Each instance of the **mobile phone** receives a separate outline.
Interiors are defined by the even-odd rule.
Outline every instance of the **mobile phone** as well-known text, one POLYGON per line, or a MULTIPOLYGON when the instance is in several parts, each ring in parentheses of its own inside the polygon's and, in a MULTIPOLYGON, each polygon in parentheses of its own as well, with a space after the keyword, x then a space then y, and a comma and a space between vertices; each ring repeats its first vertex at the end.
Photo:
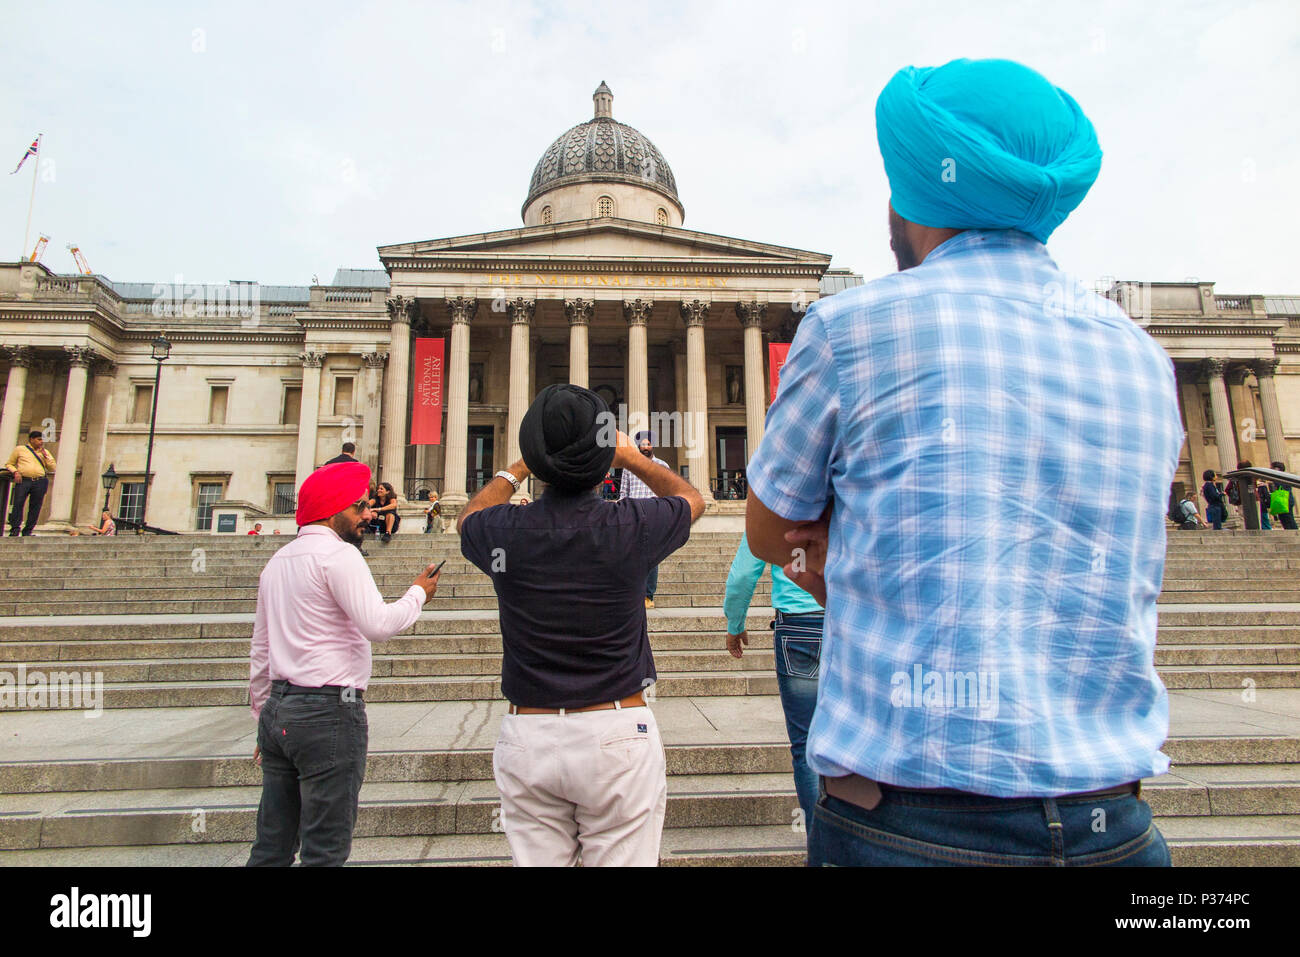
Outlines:
POLYGON ((427 576, 431 578, 438 574, 443 566, 446 564, 447 559, 445 559, 437 565, 427 576))

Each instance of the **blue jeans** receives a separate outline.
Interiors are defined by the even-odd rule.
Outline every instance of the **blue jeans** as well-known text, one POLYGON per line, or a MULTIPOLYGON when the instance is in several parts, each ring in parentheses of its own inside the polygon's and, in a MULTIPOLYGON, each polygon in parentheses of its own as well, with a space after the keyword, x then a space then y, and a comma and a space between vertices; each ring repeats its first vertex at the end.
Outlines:
POLYGON ((809 834, 809 865, 885 866, 1171 866, 1170 852, 1153 822, 1150 806, 1135 795, 1103 798, 986 798, 975 795, 911 793, 885 790, 880 804, 871 812, 828 795, 822 787, 809 834))
POLYGON ((1212 525, 1215 530, 1221 530, 1223 521, 1225 520, 1225 507, 1211 505, 1206 508, 1206 518, 1212 525))
POLYGON ((646 598, 653 600, 657 587, 659 566, 655 565, 649 570, 646 580, 646 598))
POLYGON ((774 637, 774 652, 778 687, 790 742, 796 792, 806 827, 811 825, 818 794, 818 777, 806 762, 806 746, 808 733, 817 701, 818 681, 824 613, 786 615, 777 611, 774 637))

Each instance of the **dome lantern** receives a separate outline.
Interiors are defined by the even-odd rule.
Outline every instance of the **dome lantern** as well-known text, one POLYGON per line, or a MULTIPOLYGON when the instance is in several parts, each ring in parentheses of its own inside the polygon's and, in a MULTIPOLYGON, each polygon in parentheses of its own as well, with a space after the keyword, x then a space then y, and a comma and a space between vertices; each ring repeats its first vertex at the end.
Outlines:
POLYGON ((525 225, 532 226, 610 217, 680 227, 685 216, 671 168, 655 145, 639 131, 612 118, 612 92, 603 80, 593 94, 593 118, 569 129, 552 143, 535 166, 525 202, 521 211, 525 225))

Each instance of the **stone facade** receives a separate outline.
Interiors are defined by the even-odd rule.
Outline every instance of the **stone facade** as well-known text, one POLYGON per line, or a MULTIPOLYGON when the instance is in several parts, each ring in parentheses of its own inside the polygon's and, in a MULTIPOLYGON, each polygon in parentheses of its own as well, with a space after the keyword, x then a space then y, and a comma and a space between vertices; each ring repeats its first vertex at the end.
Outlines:
MULTIPOLYGON (((789 342, 808 303, 862 281, 848 270, 832 270, 826 254, 687 230, 671 173, 645 137, 608 136, 613 96, 602 83, 589 133, 566 132, 556 144, 614 142, 585 176, 578 150, 567 166, 546 154, 533 175, 521 228, 378 247, 382 269, 340 270, 328 286, 118 284, 97 276, 57 275, 38 263, 0 263, 0 447, 5 455, 32 428, 44 429, 59 466, 40 526, 50 532, 95 523, 104 499, 100 476, 111 463, 120 480, 109 501, 115 515, 138 518, 156 380, 159 386, 147 521, 178 532, 205 528, 214 511, 292 534, 293 491, 309 471, 353 441, 359 458, 410 501, 433 489, 453 516, 482 481, 518 457, 517 426, 536 391, 557 381, 580 383, 602 394, 631 431, 649 426, 657 435, 657 453, 705 493, 713 512, 734 513, 743 506, 725 500, 761 437, 769 393, 768 342, 789 342), (442 338, 446 346, 441 445, 409 444, 415 338, 442 338), (628 171, 652 151, 659 166, 641 183, 628 171), (172 346, 162 365, 151 358, 151 342, 162 331, 172 346), (613 210, 592 207, 601 194, 613 198, 613 210)), ((1105 290, 1162 344, 1175 362, 1188 437, 1174 487, 1197 486, 1203 469, 1228 470, 1240 459, 1300 466, 1300 296, 1219 295, 1211 283, 1120 283, 1105 290)), ((422 529, 421 508, 411 506, 403 533, 422 529)))

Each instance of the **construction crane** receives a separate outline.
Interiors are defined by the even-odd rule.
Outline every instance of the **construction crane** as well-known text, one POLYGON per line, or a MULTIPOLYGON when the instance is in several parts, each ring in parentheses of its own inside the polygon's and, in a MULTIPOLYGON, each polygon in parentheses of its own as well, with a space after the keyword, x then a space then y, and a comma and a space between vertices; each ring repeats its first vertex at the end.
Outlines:
POLYGON ((30 262, 39 262, 49 241, 48 235, 41 234, 28 260, 30 262))
POLYGON ((71 253, 77 266, 79 272, 84 275, 93 275, 92 271, 78 246, 70 243, 67 247, 71 253))

